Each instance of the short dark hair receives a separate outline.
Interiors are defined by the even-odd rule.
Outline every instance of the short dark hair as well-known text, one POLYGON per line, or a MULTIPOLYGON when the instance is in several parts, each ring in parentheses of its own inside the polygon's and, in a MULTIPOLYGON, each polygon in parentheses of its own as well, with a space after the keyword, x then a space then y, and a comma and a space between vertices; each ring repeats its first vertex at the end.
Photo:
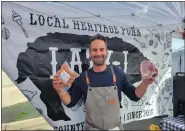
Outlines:
POLYGON ((105 43, 106 48, 107 46, 106 36, 105 38, 104 36, 100 34, 97 34, 95 35, 90 38, 90 42, 89 47, 90 47, 92 41, 97 40, 103 40, 105 43))

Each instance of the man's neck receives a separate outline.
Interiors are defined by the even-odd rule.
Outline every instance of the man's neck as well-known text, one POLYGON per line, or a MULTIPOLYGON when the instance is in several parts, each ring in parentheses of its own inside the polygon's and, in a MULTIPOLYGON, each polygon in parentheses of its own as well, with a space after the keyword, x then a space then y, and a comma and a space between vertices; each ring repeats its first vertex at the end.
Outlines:
POLYGON ((105 63, 104 65, 100 66, 93 65, 93 71, 96 72, 102 72, 106 70, 107 66, 105 63))

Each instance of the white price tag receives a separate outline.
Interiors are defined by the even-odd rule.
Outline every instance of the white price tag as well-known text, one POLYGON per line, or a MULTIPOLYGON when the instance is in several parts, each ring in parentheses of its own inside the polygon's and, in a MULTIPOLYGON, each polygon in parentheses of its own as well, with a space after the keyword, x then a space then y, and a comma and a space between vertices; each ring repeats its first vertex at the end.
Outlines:
POLYGON ((62 72, 61 70, 60 77, 65 83, 67 83, 67 82, 70 78, 71 77, 67 72, 63 70, 62 72))

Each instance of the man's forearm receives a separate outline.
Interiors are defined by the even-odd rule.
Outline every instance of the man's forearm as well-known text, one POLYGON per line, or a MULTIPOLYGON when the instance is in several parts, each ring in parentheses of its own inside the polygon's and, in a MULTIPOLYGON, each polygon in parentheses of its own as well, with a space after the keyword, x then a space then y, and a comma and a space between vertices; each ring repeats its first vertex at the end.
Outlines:
POLYGON ((59 92, 57 92, 62 102, 66 105, 68 105, 71 101, 71 97, 68 92, 66 92, 62 90, 59 92))
POLYGON ((136 88, 135 92, 136 96, 140 98, 143 97, 147 90, 148 86, 148 84, 146 84, 143 80, 140 85, 136 88))

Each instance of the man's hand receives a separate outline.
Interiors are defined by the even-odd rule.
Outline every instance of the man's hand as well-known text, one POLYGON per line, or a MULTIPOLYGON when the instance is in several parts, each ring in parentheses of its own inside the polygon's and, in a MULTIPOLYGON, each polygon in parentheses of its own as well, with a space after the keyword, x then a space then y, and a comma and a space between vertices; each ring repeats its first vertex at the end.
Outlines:
POLYGON ((155 81, 155 77, 154 79, 153 77, 148 79, 143 79, 142 82, 143 83, 147 86, 151 84, 155 81))
POLYGON ((59 76, 59 70, 54 77, 53 80, 53 86, 57 92, 59 92, 63 91, 63 89, 65 86, 64 81, 61 80, 59 76))
POLYGON ((143 97, 146 92, 147 89, 149 85, 153 83, 158 75, 158 70, 153 64, 154 70, 156 73, 157 74, 155 74, 150 78, 144 78, 139 86, 137 87, 135 91, 136 95, 140 98, 143 97))
POLYGON ((149 69, 155 72, 155 74, 153 74, 151 78, 144 78, 142 81, 144 84, 148 86, 149 85, 153 83, 158 75, 158 70, 153 63, 150 64, 152 64, 151 68, 153 69, 149 69))
POLYGON ((60 69, 56 74, 55 76, 54 74, 53 82, 53 86, 57 92, 61 92, 62 91, 64 87, 69 87, 70 85, 71 82, 72 84, 75 80, 75 77, 70 77, 67 83, 66 83, 61 79, 59 75, 60 75, 60 69))
POLYGON ((63 88, 66 87, 66 83, 65 85, 64 81, 61 80, 59 76, 59 72, 60 74, 59 70, 54 77, 53 80, 53 87, 54 87, 62 102, 66 105, 68 105, 70 102, 71 101, 71 97, 70 97, 69 93, 65 92, 63 88))

